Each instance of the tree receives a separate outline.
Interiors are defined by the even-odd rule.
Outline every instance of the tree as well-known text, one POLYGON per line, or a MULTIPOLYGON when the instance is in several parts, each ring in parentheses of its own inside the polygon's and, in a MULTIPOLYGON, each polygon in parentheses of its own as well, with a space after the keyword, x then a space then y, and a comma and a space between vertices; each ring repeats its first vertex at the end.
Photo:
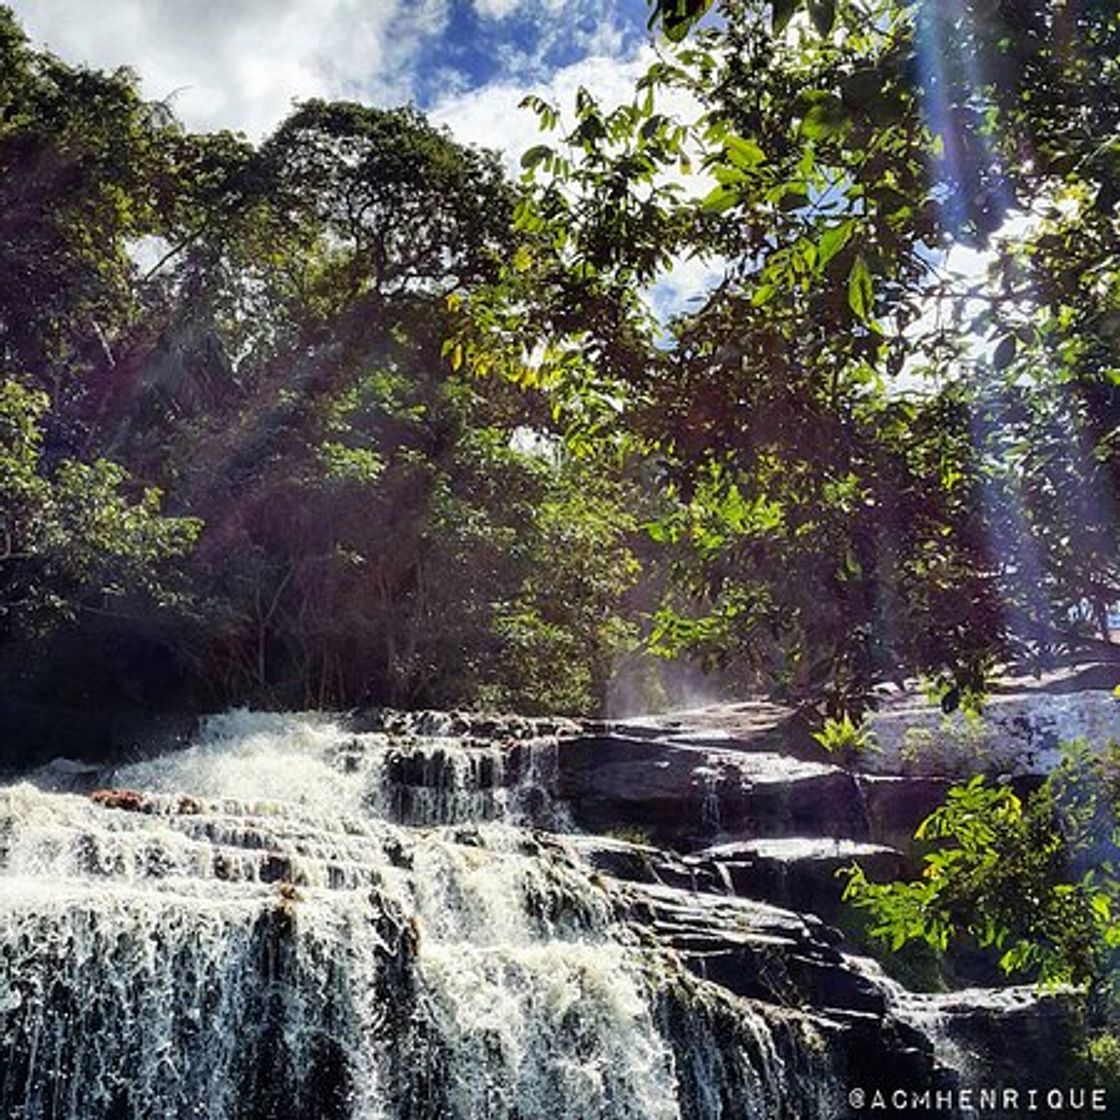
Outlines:
MULTIPOLYGON (((531 258, 470 300, 458 344, 473 366, 524 379, 518 355, 536 348, 547 361, 528 373, 579 412, 610 401, 614 427, 659 463, 665 514, 653 531, 670 548, 677 579, 653 635, 666 652, 692 646, 759 677, 788 698, 825 699, 834 712, 863 707, 876 681, 917 672, 942 680, 947 705, 982 686, 993 663, 1015 657, 1039 662, 1092 639, 1070 616, 1083 600, 1100 608, 1116 596, 1116 481, 1109 466, 1114 429, 1106 337, 1088 347, 1073 324, 1108 323, 1080 277, 1058 270, 1051 222, 1071 236, 1091 209, 1106 248, 1116 233, 1109 149, 1116 109, 1116 13, 1095 3, 936 4, 911 2, 773 3, 722 3, 712 27, 690 32, 709 4, 658 3, 653 16, 681 44, 650 69, 634 102, 608 113, 581 92, 574 126, 557 146, 540 145, 525 156, 541 183, 519 213, 519 226, 534 238, 531 258), (658 334, 633 298, 679 256, 696 254, 725 262, 722 283, 658 334), (954 246, 982 247, 994 259, 990 283, 957 284, 944 276, 944 255, 954 246), (1047 213, 1023 250, 993 237, 1019 211, 1047 213), (701 110, 695 123, 657 112, 655 93, 666 86, 684 91, 701 110), (711 186, 691 198, 666 180, 699 164, 711 186), (1045 259, 1051 280, 1023 285, 1036 262, 1045 259), (1076 125, 1061 106, 1075 84, 1076 125), (994 353, 978 345, 974 331, 991 331, 994 353), (1080 53, 1064 47, 1069 27, 1078 30, 1080 53)), ((542 124, 555 127, 560 114, 537 101, 542 124)), ((1111 306, 1112 280, 1089 284, 1111 306)), ((1107 248, 1100 274, 1113 277, 1116 256, 1107 248)))
POLYGON ((868 880, 858 865, 851 867, 844 897, 872 915, 871 933, 897 950, 917 939, 942 952, 962 940, 998 950, 1000 967, 1050 986, 1072 984, 1088 990, 1095 1027, 1116 1019, 1119 1008, 1115 968, 1120 945, 1117 809, 1120 792, 1120 749, 1114 744, 1099 752, 1077 743, 1069 748, 1061 764, 1025 802, 1006 786, 990 786, 982 776, 950 790, 943 805, 921 823, 915 838, 931 843, 920 878, 910 882, 875 883, 868 880))
POLYGON ((0 476, 5 554, 0 567, 4 654, 34 693, 38 665, 55 700, 97 660, 99 699, 146 697, 134 666, 159 664, 150 685, 161 702, 183 705, 243 703, 302 706, 486 702, 575 710, 601 704, 613 658, 633 641, 620 613, 637 571, 629 546, 634 495, 610 454, 576 462, 557 446, 548 403, 538 391, 471 379, 440 353, 451 322, 447 298, 495 277, 520 240, 510 224, 516 196, 494 156, 459 144, 413 109, 380 110, 346 102, 305 102, 260 146, 228 133, 186 133, 163 106, 144 104, 131 74, 78 69, 31 48, 6 9, 1 16, 0 249, 8 266, 0 280, 0 367, 26 371, 4 383, 4 425, 13 433, 0 476))
POLYGON ((116 599, 142 592, 158 600, 166 594, 161 577, 166 574, 166 562, 189 551, 201 527, 196 520, 161 516, 159 491, 150 487, 130 496, 126 471, 104 458, 88 463, 65 459, 50 473, 43 468, 41 418, 49 407, 46 396, 10 378, 0 381, 0 637, 39 632, 81 610, 105 610, 116 599))
MULTIPOLYGON (((139 99, 133 76, 127 70, 109 74, 66 65, 48 53, 31 50, 8 8, 0 10, 0 251, 5 266, 0 286, 0 366, 26 371, 36 385, 49 393, 53 409, 62 409, 82 387, 82 375, 112 359, 115 337, 135 312, 134 267, 129 251, 139 240, 158 231, 158 200, 153 186, 160 164, 159 148, 169 128, 164 113, 139 99)), ((80 433, 58 431, 50 438, 66 440, 70 451, 79 450, 80 433)))

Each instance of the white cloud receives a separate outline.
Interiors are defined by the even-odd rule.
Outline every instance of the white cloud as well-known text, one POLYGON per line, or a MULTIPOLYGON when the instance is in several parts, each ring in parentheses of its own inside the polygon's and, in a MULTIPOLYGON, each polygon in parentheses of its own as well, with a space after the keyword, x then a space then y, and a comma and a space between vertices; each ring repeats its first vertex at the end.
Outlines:
POLYGON ((87 0, 14 0, 12 7, 29 36, 65 59, 107 69, 130 64, 138 70, 145 97, 170 100, 177 115, 192 129, 233 128, 259 138, 287 114, 293 101, 315 96, 356 97, 380 103, 399 103, 411 98, 413 87, 409 66, 421 41, 442 31, 447 21, 447 0, 244 0, 232 4, 216 0, 116 0, 93 7, 87 0))
MULTIPOLYGON (((436 43, 448 27, 450 0, 106 0, 95 8, 87 0, 8 0, 29 36, 66 60, 109 69, 128 65, 138 70, 144 97, 169 101, 177 116, 191 129, 237 128, 258 140, 289 112, 293 102, 316 96, 352 98, 376 104, 398 104, 416 97, 420 48, 436 43)), ((598 0, 472 0, 480 18, 498 20, 515 15, 534 31, 496 44, 500 71, 513 77, 464 91, 465 74, 451 68, 429 69, 423 77, 429 89, 437 84, 444 92, 429 115, 447 126, 462 140, 502 151, 512 175, 519 176, 521 152, 541 140, 535 115, 517 106, 527 93, 536 92, 569 113, 579 87, 585 87, 608 109, 632 99, 636 83, 655 57, 649 45, 633 50, 633 27, 598 0), (585 55, 580 61, 556 70, 549 60, 559 45, 585 55)), ((698 262, 682 262, 659 284, 652 298, 659 310, 682 305, 706 274, 698 262)), ((697 108, 683 95, 671 93, 662 96, 658 110, 689 120, 697 108)))
POLYGON ((570 112, 579 88, 584 86, 607 107, 613 107, 632 99, 636 82, 650 62, 643 54, 631 60, 602 56, 587 58, 557 71, 546 81, 528 83, 500 82, 440 99, 429 113, 434 122, 447 125, 461 141, 501 151, 511 172, 519 175, 519 156, 530 147, 543 141, 535 114, 518 105, 530 93, 539 95, 565 112, 570 112))
POLYGON ((522 6, 523 0, 474 0, 474 9, 480 18, 497 20, 504 19, 513 14, 518 8, 522 6))
MULTIPOLYGON (((544 142, 556 143, 566 124, 571 126, 577 90, 585 87, 607 112, 633 99, 637 82, 656 58, 652 50, 646 46, 629 58, 602 53, 586 57, 537 81, 500 81, 472 90, 444 96, 428 112, 433 121, 447 126, 461 141, 501 151, 511 172, 518 175, 520 155, 531 146, 544 142), (541 136, 535 114, 518 106, 528 94, 536 94, 562 111, 562 122, 557 132, 541 136)), ((658 95, 656 110, 684 122, 693 120, 700 109, 695 101, 681 91, 663 91, 658 95)))
POLYGON ((646 299, 657 318, 663 322, 675 315, 698 310, 701 300, 725 277, 726 261, 721 258, 693 256, 678 258, 671 267, 646 294, 646 299))

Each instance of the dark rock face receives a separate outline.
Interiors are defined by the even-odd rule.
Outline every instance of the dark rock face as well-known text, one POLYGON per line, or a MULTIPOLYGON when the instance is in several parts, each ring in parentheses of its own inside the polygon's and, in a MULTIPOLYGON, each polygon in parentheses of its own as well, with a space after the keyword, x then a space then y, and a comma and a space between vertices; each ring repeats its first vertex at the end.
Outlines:
MULTIPOLYGON (((1045 1088, 1067 1080, 1075 1048, 1077 1012, 1069 998, 1041 998, 1032 991, 969 991, 942 997, 910 997, 874 968, 855 967, 843 951, 840 934, 826 924, 842 918, 840 869, 858 861, 872 880, 887 881, 913 872, 913 831, 942 800, 954 779, 936 776, 851 774, 799 750, 799 758, 776 752, 773 726, 751 739, 720 734, 718 729, 644 726, 573 737, 559 751, 557 794, 569 802, 575 822, 584 829, 646 839, 644 845, 591 836, 580 841, 587 859, 607 874, 633 883, 631 920, 674 949, 692 974, 742 998, 783 1007, 811 1008, 836 1028, 827 1045, 852 1085, 890 1089, 952 1088, 958 1075, 937 1064, 927 1032, 940 1032, 939 1049, 951 1054, 963 1084, 1045 1088)), ((848 1115, 842 1102, 835 1115, 848 1115)))
POLYGON ((886 997, 858 971, 850 968, 837 945, 837 934, 818 919, 741 898, 681 892, 663 886, 631 886, 625 893, 628 903, 627 916, 631 921, 654 934, 658 942, 671 948, 694 974, 741 996, 791 1007, 811 1007, 826 1013, 833 1010, 858 1011, 882 1015, 886 1009, 886 997))
POLYGON ((691 854, 687 862, 706 867, 737 896, 768 900, 780 906, 811 912, 831 921, 836 919, 841 908, 839 872, 857 861, 873 881, 887 881, 897 878, 902 873, 904 861, 900 852, 890 847, 846 839, 789 837, 732 842, 691 854))
POLYGON ((869 834, 878 842, 903 848, 911 846, 914 831, 918 824, 942 802, 947 791, 954 783, 953 779, 939 777, 870 775, 859 775, 859 779, 869 834))
POLYGON ((1024 1067, 1030 1065, 1029 1085, 1050 1087, 1069 1083, 1071 1074, 1069 1058, 1076 1046, 1076 1013, 1069 997, 1057 994, 1041 995, 1032 988, 1010 988, 1001 990, 976 989, 936 996, 937 1008, 943 1019, 946 1036, 963 1056, 964 1073, 975 1083, 989 1085, 1014 1085, 1024 1080, 1024 1067))
POLYGON ((644 830, 659 844, 683 850, 707 846, 723 835, 784 836, 812 832, 819 835, 866 837, 868 827, 859 787, 853 776, 833 765, 790 759, 772 752, 735 751, 682 741, 604 734, 576 737, 563 743, 559 752, 556 794, 570 805, 576 825, 593 832, 635 828, 644 830))

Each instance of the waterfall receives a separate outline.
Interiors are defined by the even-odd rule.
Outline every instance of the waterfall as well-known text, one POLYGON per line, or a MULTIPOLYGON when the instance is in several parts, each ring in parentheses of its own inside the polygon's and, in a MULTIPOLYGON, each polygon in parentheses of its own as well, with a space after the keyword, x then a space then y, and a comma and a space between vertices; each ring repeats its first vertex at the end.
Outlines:
POLYGON ((600 874, 562 833, 568 820, 545 786, 563 728, 525 724, 516 739, 418 720, 355 731, 327 718, 239 712, 210 720, 192 746, 117 768, 107 789, 88 797, 19 784, 0 789, 0 1114, 13 1120, 115 1120, 135 1117, 300 1118, 700 1120, 835 1116, 839 1082, 836 1031, 806 1011, 743 999, 686 971, 677 955, 624 917, 633 902, 623 885, 600 874))

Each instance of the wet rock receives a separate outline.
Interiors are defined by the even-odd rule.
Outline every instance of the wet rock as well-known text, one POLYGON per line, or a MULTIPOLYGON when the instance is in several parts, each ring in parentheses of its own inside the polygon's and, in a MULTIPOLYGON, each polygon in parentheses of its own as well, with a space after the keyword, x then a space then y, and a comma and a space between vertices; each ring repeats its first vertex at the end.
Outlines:
POLYGON ((57 792, 67 792, 88 794, 103 785, 106 779, 106 768, 102 765, 64 757, 58 757, 37 768, 27 775, 27 780, 41 789, 57 792))
POLYGON ((825 754, 812 737, 810 724, 803 714, 781 705, 765 701, 740 701, 710 704, 704 707, 620 721, 599 729, 626 735, 673 740, 678 737, 694 743, 704 742, 737 751, 776 752, 811 761, 821 761, 825 754))
POLYGON ((719 1116, 822 1120, 846 1116, 846 1087, 930 1087, 950 1083, 956 1053, 982 1052, 985 1077, 1013 1074, 1013 1032, 1031 1054, 1043 1046, 1052 1069, 1069 1053, 1061 1016, 1032 1025, 1030 1001, 1010 1008, 988 994, 963 993, 954 1004, 904 997, 874 964, 845 952, 841 935, 825 921, 837 864, 856 858, 888 875, 900 856, 868 836, 918 814, 895 787, 885 794, 827 762, 785 756, 740 729, 639 727, 567 734, 563 723, 449 713, 383 714, 375 731, 327 719, 239 713, 216 722, 199 748, 121 769, 86 801, 21 785, 0 792, 0 865, 21 925, 0 930, 16 996, 0 1004, 0 1024, 17 1057, 0 1083, 0 1112, 47 1114, 52 1099, 74 1100, 65 1120, 110 1120, 123 1114, 184 1115, 212 1085, 230 1087, 241 1112, 215 1103, 212 1115, 344 1117, 371 1101, 368 1111, 420 1120, 513 1112, 522 1117, 652 1115, 668 1101, 688 1120, 719 1116), (524 828, 528 800, 542 812, 556 796, 566 798, 578 826, 620 830, 614 837, 524 828), (566 1072, 589 1067, 603 1080, 601 1098, 581 1111, 570 1106, 593 1082, 566 1072), (150 1062, 152 1038, 166 1039, 176 1067, 150 1062), (92 1097, 112 1079, 120 1100, 92 1097))
POLYGON ((683 849, 706 846, 722 835, 777 836, 814 830, 833 835, 859 837, 867 835, 867 824, 858 786, 851 775, 835 766, 795 759, 769 752, 736 752, 678 739, 604 735, 579 737, 561 743, 558 752, 557 794, 570 805, 576 825, 597 833, 622 828, 643 828, 657 844, 683 849))
POLYGON ((710 893, 725 893, 724 883, 710 868, 679 857, 674 853, 645 844, 635 843, 611 837, 575 835, 566 838, 566 842, 583 856, 591 866, 615 879, 627 882, 654 884, 685 891, 704 891, 710 893))
POLYGON ((886 996, 861 971, 850 966, 836 945, 837 935, 816 918, 749 900, 680 892, 658 886, 630 884, 625 891, 628 919, 655 934, 658 942, 672 948, 693 973, 741 996, 789 1006, 847 1009, 882 1014, 886 1008, 886 996))
POLYGON ((737 895, 761 900, 799 911, 810 911, 832 922, 839 917, 842 907, 841 896, 844 883, 837 873, 857 861, 873 881, 888 881, 901 876, 904 861, 901 853, 891 847, 843 839, 808 837, 787 837, 733 842, 703 850, 685 857, 686 864, 706 869, 737 895))
POLYGON ((973 989, 936 996, 934 1002, 944 1035, 957 1050, 957 1057, 968 1079, 975 1084, 1049 1087, 1070 1084, 1070 1056, 1077 1049, 1080 1013, 1078 996, 1070 992, 1040 993, 1031 987, 996 989, 973 989))
POLYGON ((119 809, 131 812, 147 812, 151 810, 148 796, 136 790, 130 789, 97 789, 90 794, 90 798, 93 802, 106 808, 119 809))

